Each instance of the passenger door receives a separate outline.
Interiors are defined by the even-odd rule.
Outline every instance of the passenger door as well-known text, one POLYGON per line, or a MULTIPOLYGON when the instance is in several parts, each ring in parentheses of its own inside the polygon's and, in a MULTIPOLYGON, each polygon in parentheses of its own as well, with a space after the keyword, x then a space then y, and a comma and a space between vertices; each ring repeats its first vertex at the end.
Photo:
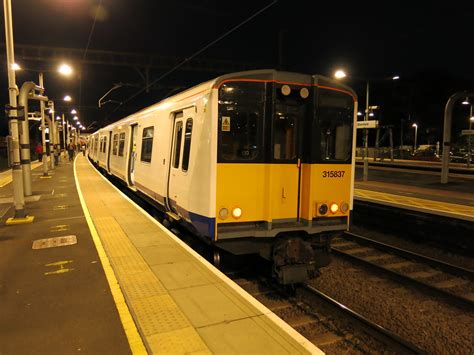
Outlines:
POLYGON ((137 137, 138 125, 136 124, 132 126, 131 127, 130 137, 129 154, 128 173, 129 185, 134 187, 135 183, 134 173, 135 171, 135 164, 137 156, 136 146, 137 144, 137 137))
POLYGON ((195 108, 193 107, 175 114, 173 118, 174 122, 173 127, 170 152, 168 184, 167 193, 167 205, 170 211, 181 215, 178 207, 185 208, 189 207, 185 203, 186 193, 189 189, 189 183, 188 173, 193 119, 195 112, 195 108))

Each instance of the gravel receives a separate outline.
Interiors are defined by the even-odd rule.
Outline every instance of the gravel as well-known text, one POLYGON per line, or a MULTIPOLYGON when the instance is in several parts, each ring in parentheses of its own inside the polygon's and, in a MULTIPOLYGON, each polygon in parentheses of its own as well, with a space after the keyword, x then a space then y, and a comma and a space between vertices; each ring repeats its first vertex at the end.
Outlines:
POLYGON ((431 297, 398 283, 377 275, 373 272, 336 257, 330 265, 322 270, 322 275, 311 282, 313 286, 382 326, 406 339, 431 354, 474 354, 474 311, 467 311, 448 304, 441 300, 431 297))

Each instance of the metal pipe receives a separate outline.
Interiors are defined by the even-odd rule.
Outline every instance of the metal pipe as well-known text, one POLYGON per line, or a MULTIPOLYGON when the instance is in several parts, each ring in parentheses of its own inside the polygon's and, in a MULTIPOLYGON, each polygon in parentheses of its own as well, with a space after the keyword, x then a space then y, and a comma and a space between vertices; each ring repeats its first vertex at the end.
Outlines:
POLYGON ((442 166, 441 173, 441 183, 444 184, 448 183, 449 165, 450 152, 451 140, 452 116, 452 110, 455 102, 462 97, 468 97, 466 98, 474 97, 474 93, 457 92, 449 98, 445 107, 443 138, 442 166))
POLYGON ((18 122, 16 118, 18 113, 17 109, 17 97, 18 89, 16 83, 15 73, 13 69, 14 59, 14 51, 13 30, 12 19, 11 0, 4 0, 5 35, 6 39, 7 64, 8 80, 9 100, 10 108, 9 112, 10 122, 10 131, 12 146, 12 158, 11 156, 12 166, 13 194, 13 202, 15 210, 14 214, 14 218, 25 218, 27 215, 25 207, 23 184, 22 174, 20 162, 19 135, 18 122))
MULTIPOLYGON (((48 176, 47 156, 46 137, 46 133, 45 114, 44 109, 45 111, 45 101, 41 100, 40 102, 41 120, 41 124, 43 152, 42 156, 43 172, 43 176, 48 176)), ((42 71, 39 75, 39 85, 43 88, 44 88, 43 79, 43 74, 42 71)))
POLYGON ((24 82, 20 90, 19 99, 19 105, 23 107, 24 115, 24 119, 21 123, 20 140, 20 159, 23 179, 24 195, 27 196, 32 196, 31 169, 30 139, 29 135, 28 108, 28 100, 30 92, 38 86, 33 82, 24 82))

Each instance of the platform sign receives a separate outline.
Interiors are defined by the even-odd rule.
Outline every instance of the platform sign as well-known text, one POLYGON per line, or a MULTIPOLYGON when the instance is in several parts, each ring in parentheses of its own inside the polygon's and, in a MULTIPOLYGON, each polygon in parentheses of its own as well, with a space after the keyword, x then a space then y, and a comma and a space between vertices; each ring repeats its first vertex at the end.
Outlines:
POLYGON ((462 130, 461 134, 464 135, 474 135, 474 130, 472 129, 470 130, 462 130))
POLYGON ((364 129, 377 128, 378 126, 378 120, 368 120, 366 121, 357 121, 357 129, 364 129))
POLYGON ((230 132, 230 117, 226 116, 223 116, 222 119, 222 125, 221 130, 224 132, 230 132))

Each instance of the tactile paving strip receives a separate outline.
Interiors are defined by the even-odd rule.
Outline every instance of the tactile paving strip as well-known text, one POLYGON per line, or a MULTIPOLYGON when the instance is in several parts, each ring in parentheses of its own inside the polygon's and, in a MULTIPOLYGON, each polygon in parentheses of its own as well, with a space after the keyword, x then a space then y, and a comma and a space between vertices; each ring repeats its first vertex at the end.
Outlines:
MULTIPOLYGON (((163 285, 156 277, 118 222, 111 214, 111 210, 117 211, 109 205, 108 208, 100 201, 109 195, 104 190, 98 191, 93 175, 86 175, 85 181, 80 183, 95 226, 110 260, 111 264, 123 290, 129 306, 142 333, 142 336, 154 353, 209 353, 209 350, 190 322, 171 297, 163 285)), ((120 208, 117 201, 116 207, 120 208)), ((108 185, 105 189, 111 189, 108 185)), ((119 201, 123 204, 123 198, 119 201)))

